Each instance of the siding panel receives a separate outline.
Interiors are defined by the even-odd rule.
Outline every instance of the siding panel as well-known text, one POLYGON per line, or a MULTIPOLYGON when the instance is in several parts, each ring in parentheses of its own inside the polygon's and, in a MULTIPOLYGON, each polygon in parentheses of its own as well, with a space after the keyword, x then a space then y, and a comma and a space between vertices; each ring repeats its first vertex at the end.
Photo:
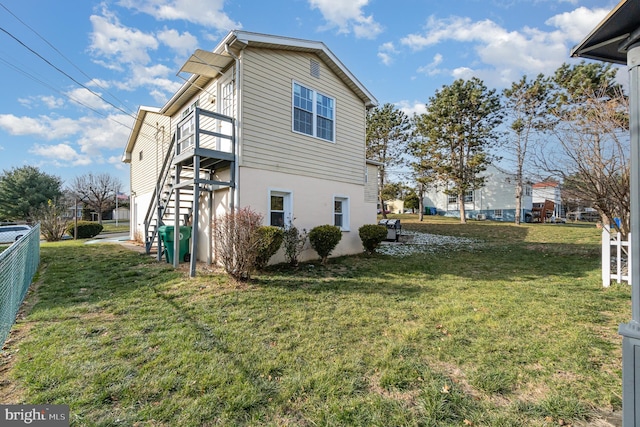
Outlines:
POLYGON ((314 55, 264 49, 246 49, 243 53, 243 132, 242 165, 251 167, 363 185, 364 181, 365 131, 365 108, 363 102, 314 55), (294 80, 308 87, 335 99, 335 143, 293 132, 292 127, 292 84, 294 80), (320 78, 312 77, 310 73, 310 59, 320 62, 320 78))
POLYGON ((139 194, 143 194, 154 191, 156 183, 156 171, 161 169, 165 154, 168 148, 170 141, 170 131, 169 118, 165 116, 151 112, 147 112, 132 151, 131 156, 130 172, 131 176, 131 191, 139 194), (142 151, 142 159, 139 158, 142 151))

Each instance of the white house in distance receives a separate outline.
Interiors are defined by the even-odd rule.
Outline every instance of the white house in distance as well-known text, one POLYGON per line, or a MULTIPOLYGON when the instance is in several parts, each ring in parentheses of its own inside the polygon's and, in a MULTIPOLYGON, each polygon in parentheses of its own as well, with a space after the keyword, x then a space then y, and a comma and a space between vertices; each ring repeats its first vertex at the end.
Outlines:
POLYGON ((561 196, 561 187, 558 182, 550 181, 544 181, 533 185, 533 189, 532 198, 533 204, 542 204, 548 200, 553 202, 554 204, 553 216, 557 218, 564 217, 565 214, 561 196))
MULTIPOLYGON (((482 219, 514 222, 515 218, 516 207, 515 198, 515 174, 509 173, 494 165, 489 165, 487 170, 482 173, 486 178, 484 187, 468 191, 465 197, 465 212, 468 219, 482 219)), ((460 217, 460 212, 456 195, 446 195, 446 183, 441 183, 430 187, 424 199, 424 204, 426 212, 445 216, 460 217)), ((532 185, 528 181, 523 187, 521 221, 530 220, 532 207, 532 185)))
MULTIPOLYGON (((211 51, 197 50, 179 71, 192 75, 162 108, 140 107, 135 125, 126 146, 123 161, 130 164, 131 188, 131 237, 145 242, 148 252, 158 240, 157 226, 162 225, 189 225, 193 227, 191 247, 191 273, 195 275, 195 259, 215 263, 215 244, 212 240, 211 222, 216 217, 237 208, 248 207, 263 215, 265 225, 282 225, 294 221, 295 227, 308 230, 317 225, 330 224, 339 226, 343 232, 342 240, 332 255, 337 256, 362 252, 358 229, 362 224, 376 224, 377 163, 365 161, 365 138, 366 110, 377 106, 377 100, 327 47, 324 43, 242 31, 232 31, 211 51)), ((315 257, 316 253, 310 250, 303 254, 303 259, 315 257)), ((285 260, 280 252, 274 261, 285 260)))

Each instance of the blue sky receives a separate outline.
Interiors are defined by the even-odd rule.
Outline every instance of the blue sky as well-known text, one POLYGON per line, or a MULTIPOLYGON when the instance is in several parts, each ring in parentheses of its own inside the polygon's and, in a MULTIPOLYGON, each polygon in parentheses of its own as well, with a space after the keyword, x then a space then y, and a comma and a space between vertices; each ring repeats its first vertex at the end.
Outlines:
POLYGON ((211 49, 232 29, 323 41, 382 104, 391 102, 409 114, 424 111, 424 105, 437 89, 459 78, 479 77, 490 87, 500 90, 524 75, 550 74, 564 62, 578 62, 568 57, 571 48, 586 36, 618 2, 614 0, 283 0, 121 0, 117 1, 67 0, 63 2, 36 0, 0 0, 0 79, 3 89, 0 98, 0 171, 31 164, 62 178, 66 185, 81 174, 107 172, 119 178, 128 191, 128 165, 120 163, 134 115, 140 105, 160 107, 184 83, 175 73, 196 48, 211 49))

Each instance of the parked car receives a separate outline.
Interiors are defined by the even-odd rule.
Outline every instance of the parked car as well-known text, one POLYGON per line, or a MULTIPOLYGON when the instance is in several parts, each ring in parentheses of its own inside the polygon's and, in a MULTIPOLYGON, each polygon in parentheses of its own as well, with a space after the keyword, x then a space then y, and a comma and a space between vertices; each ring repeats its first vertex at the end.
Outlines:
POLYGON ((25 234, 32 228, 27 225, 6 225, 4 226, 0 226, 0 243, 12 243, 16 241, 25 234))

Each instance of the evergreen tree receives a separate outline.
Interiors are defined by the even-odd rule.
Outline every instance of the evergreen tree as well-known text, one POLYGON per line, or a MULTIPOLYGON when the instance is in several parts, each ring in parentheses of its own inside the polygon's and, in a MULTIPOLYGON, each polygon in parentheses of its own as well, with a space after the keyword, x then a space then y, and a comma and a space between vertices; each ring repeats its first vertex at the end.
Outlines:
POLYGON ((32 166, 25 166, 18 168, 14 168, 8 171, 5 170, 0 177, 0 220, 7 221, 25 221, 30 222, 32 219, 32 213, 44 206, 46 206, 49 200, 57 200, 62 194, 61 188, 62 182, 60 178, 56 176, 47 174, 32 166))
POLYGON ((449 86, 444 86, 429 100, 426 113, 415 118, 416 136, 425 145, 421 147, 424 163, 421 168, 433 170, 435 177, 447 185, 446 194, 455 195, 459 207, 461 223, 466 223, 465 204, 465 193, 484 186, 484 178, 479 175, 493 159, 489 152, 491 147, 500 139, 496 128, 502 123, 500 99, 494 90, 489 90, 480 79, 474 77, 469 80, 458 79, 449 86))
POLYGON ((405 144, 410 135, 410 128, 411 124, 407 115, 402 111, 397 109, 391 104, 387 103, 380 108, 377 107, 368 111, 367 116, 366 143, 366 155, 368 159, 376 161, 380 163, 378 181, 378 187, 379 191, 378 198, 383 217, 386 218, 384 207, 384 198, 383 191, 386 187, 386 179, 389 168, 403 164, 403 154, 405 144))

